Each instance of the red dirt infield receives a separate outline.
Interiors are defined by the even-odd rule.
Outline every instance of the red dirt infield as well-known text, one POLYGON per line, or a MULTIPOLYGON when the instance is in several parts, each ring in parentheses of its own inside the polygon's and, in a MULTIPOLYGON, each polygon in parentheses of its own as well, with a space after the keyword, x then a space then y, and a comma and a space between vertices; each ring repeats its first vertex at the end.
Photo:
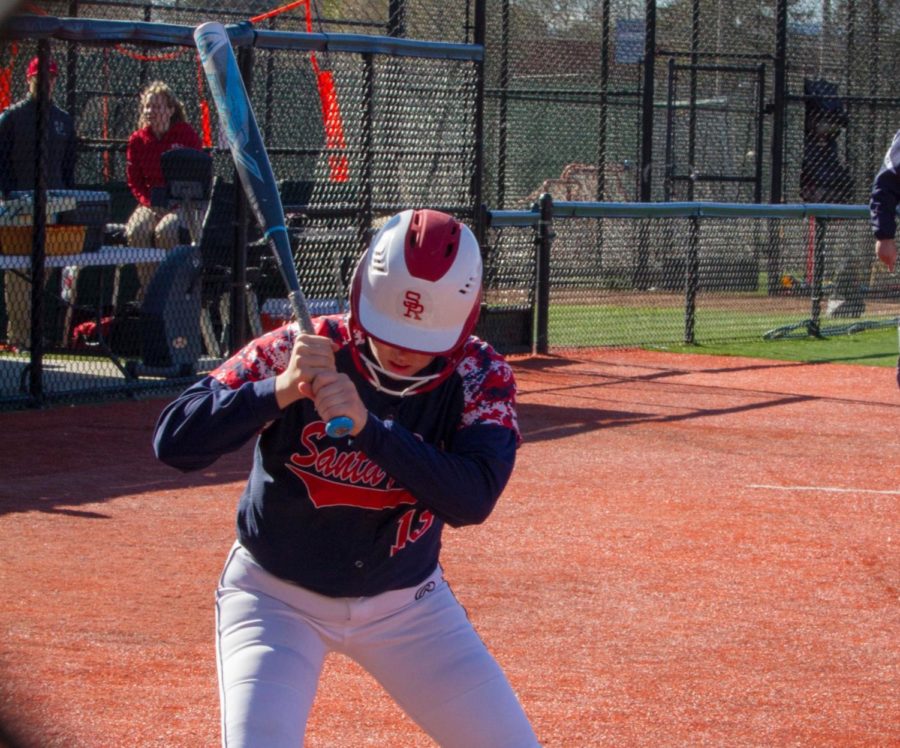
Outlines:
MULTIPOLYGON (((519 412, 524 439, 513 478, 492 517, 482 525, 445 532, 445 573, 516 690, 544 746, 899 746, 900 736, 900 396, 892 369, 628 351, 604 351, 587 355, 512 359, 520 387, 519 412)), ((46 747, 218 746, 217 692, 212 633, 214 585, 233 538, 233 509, 248 467, 249 447, 198 474, 183 475, 154 461, 150 445, 151 428, 162 400, 0 414, 3 432, 0 532, 5 540, 0 563, 0 721, 20 745, 46 747)), ((308 748, 434 746, 367 674, 345 659, 328 661, 307 733, 308 748)))

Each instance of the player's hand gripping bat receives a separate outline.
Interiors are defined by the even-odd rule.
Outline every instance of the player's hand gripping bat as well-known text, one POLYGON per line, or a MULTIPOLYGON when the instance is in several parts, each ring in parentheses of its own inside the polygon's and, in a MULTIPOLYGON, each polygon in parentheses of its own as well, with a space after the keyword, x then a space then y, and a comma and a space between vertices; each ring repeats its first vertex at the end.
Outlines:
MULTIPOLYGON (((235 165, 250 205, 272 249, 282 276, 286 284, 293 313, 303 333, 314 333, 313 325, 304 295, 295 269, 281 201, 272 169, 237 63, 229 38, 222 24, 214 22, 200 24, 194 31, 194 38, 216 107, 222 122, 235 165)), ((340 437, 349 433, 354 423, 349 417, 341 416, 330 421, 325 428, 329 436, 340 437)))

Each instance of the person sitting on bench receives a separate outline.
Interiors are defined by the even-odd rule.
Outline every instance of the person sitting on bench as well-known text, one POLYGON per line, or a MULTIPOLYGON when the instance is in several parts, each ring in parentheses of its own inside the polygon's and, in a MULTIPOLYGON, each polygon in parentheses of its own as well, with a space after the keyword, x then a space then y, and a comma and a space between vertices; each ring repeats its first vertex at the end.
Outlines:
MULTIPOLYGON (((141 94, 138 127, 130 136, 127 147, 126 179, 138 205, 127 222, 126 233, 128 245, 138 247, 154 247, 170 249, 179 243, 180 228, 186 227, 180 206, 153 205, 153 190, 166 186, 161 163, 162 154, 174 148, 202 149, 202 143, 196 131, 186 120, 183 104, 165 82, 155 81, 147 86, 141 94)), ((139 285, 137 300, 142 301, 146 287, 156 268, 154 264, 141 263, 136 265, 139 285)))

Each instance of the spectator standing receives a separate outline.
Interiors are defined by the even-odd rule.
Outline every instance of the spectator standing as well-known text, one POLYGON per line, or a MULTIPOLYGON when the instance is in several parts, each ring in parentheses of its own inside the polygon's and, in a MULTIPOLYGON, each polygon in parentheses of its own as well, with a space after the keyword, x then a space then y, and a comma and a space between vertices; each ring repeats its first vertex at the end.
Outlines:
MULTIPOLYGON (((874 180, 869 203, 872 229, 875 237, 875 255, 887 268, 890 272, 894 272, 897 260, 896 229, 897 220, 896 216, 897 208, 900 203, 900 131, 897 131, 874 180)), ((898 360, 898 386, 900 386, 900 360, 898 360)))
MULTIPOLYGON (((152 190, 165 186, 161 160, 163 154, 171 149, 184 148, 202 149, 202 143, 198 134, 186 120, 183 104, 165 82, 155 81, 147 86, 141 94, 138 126, 128 140, 126 175, 128 185, 138 204, 126 223, 126 235, 129 246, 171 249, 179 243, 180 229, 187 225, 181 207, 157 206, 152 205, 152 190)), ((139 284, 138 299, 142 299, 144 291, 156 267, 153 263, 136 264, 139 284)))
MULTIPOLYGON (((26 71, 28 93, 25 98, 11 106, 0 117, 0 189, 5 197, 15 190, 33 190, 35 186, 36 144, 35 135, 38 125, 38 75, 39 61, 37 56, 30 61, 26 71)), ((69 113, 50 102, 44 141, 45 155, 43 162, 45 173, 45 186, 49 189, 69 189, 73 187, 76 158, 76 137, 74 121, 69 113)), ((13 349, 24 349, 30 347, 30 329, 31 307, 30 278, 24 273, 7 270, 4 274, 5 301, 7 316, 6 345, 13 349)), ((58 66, 52 59, 48 66, 51 97, 58 75, 58 66)), ((50 275, 45 274, 45 283, 50 275)))
POLYGON ((896 232, 896 212, 900 199, 900 130, 894 136, 893 141, 875 178, 871 192, 870 203, 871 224, 876 241, 875 250, 877 258, 893 273, 897 259, 896 232))

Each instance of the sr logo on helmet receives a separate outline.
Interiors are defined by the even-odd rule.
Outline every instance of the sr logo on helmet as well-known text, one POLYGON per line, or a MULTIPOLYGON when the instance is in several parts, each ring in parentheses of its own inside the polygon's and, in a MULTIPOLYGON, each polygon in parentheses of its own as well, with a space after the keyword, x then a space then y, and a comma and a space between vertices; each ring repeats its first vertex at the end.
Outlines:
POLYGON ((411 322, 423 322, 430 315, 431 307, 430 298, 420 290, 408 289, 402 297, 400 315, 411 322))
MULTIPOLYGON (((440 358, 443 363, 442 371, 416 378, 418 383, 387 391, 413 394, 435 387, 454 370, 477 321, 481 303, 482 264, 480 247, 472 231, 450 215, 439 211, 423 209, 404 211, 390 218, 372 240, 356 267, 351 284, 350 327, 356 340, 372 338, 399 348, 440 358)), ((372 381, 377 379, 365 345, 357 345, 351 349, 357 368, 372 381)))

